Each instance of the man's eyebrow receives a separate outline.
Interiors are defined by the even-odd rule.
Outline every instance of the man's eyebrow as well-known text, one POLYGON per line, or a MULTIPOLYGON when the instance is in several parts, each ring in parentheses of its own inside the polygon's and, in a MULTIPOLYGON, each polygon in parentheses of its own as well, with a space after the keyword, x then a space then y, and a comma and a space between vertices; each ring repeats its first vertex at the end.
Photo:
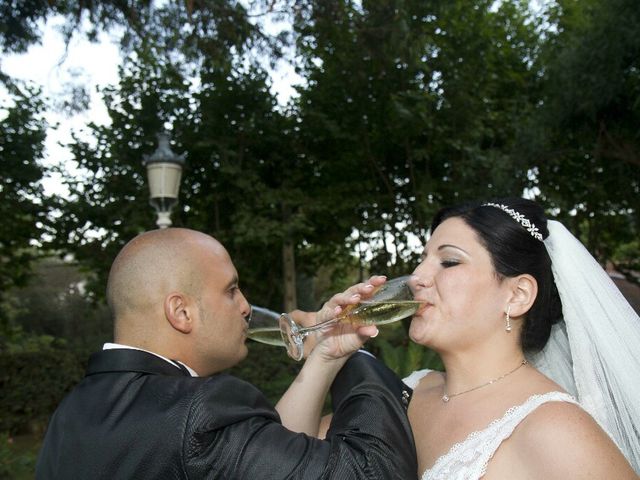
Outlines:
POLYGON ((225 286, 225 290, 231 288, 235 286, 237 286, 239 280, 237 275, 234 275, 234 276, 230 282, 225 286))

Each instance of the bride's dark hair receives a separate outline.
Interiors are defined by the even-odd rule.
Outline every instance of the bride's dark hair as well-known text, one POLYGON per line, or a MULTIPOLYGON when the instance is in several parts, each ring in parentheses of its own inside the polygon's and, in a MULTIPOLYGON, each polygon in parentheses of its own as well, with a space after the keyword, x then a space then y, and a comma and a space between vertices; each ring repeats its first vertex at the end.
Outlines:
MULTIPOLYGON (((562 306, 553 277, 550 258, 542 241, 536 238, 520 223, 503 210, 494 206, 485 205, 489 202, 472 202, 441 209, 435 216, 431 226, 431 233, 444 221, 453 217, 459 217, 475 231, 480 241, 489 252, 495 270, 499 278, 512 277, 522 274, 528 274, 534 277, 538 286, 537 296, 525 319, 521 335, 521 346, 526 351, 537 351, 542 349, 548 341, 552 325, 560 319, 562 314, 562 306)), ((535 225, 543 238, 548 237, 547 220, 543 210, 537 203, 521 198, 503 198, 490 201, 514 210, 535 225)))

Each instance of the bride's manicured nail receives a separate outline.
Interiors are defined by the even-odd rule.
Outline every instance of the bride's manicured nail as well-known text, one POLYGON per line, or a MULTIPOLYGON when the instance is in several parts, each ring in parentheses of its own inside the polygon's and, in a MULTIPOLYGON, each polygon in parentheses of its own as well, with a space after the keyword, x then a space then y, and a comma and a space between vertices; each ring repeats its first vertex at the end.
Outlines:
POLYGON ((370 338, 374 338, 378 336, 379 334, 379 330, 376 330, 376 332, 373 336, 372 334, 370 338))
POLYGON ((357 293, 351 296, 351 299, 355 299, 356 300, 361 298, 361 295, 357 293))
POLYGON ((374 288, 375 287, 371 284, 368 284, 363 287, 363 288, 367 290, 370 290, 374 288))

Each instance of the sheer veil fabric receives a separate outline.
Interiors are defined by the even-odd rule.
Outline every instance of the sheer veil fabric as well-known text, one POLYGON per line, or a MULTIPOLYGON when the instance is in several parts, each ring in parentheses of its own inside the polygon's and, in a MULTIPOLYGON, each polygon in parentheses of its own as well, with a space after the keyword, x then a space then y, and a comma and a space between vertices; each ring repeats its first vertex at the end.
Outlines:
POLYGON ((549 235, 544 242, 552 262, 552 269, 563 307, 563 320, 553 327, 550 340, 541 352, 529 356, 529 360, 541 371, 558 383, 574 396, 611 436, 630 462, 636 472, 640 473, 640 319, 607 274, 579 241, 559 222, 549 220, 548 225, 549 235))

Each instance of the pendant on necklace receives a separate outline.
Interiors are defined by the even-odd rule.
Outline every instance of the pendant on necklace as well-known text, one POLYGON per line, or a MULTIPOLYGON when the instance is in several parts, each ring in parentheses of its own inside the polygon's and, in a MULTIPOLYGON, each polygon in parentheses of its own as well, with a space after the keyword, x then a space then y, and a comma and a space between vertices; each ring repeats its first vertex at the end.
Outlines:
POLYGON ((450 399, 448 395, 446 394, 444 394, 441 399, 442 401, 446 403, 449 402, 450 399))

